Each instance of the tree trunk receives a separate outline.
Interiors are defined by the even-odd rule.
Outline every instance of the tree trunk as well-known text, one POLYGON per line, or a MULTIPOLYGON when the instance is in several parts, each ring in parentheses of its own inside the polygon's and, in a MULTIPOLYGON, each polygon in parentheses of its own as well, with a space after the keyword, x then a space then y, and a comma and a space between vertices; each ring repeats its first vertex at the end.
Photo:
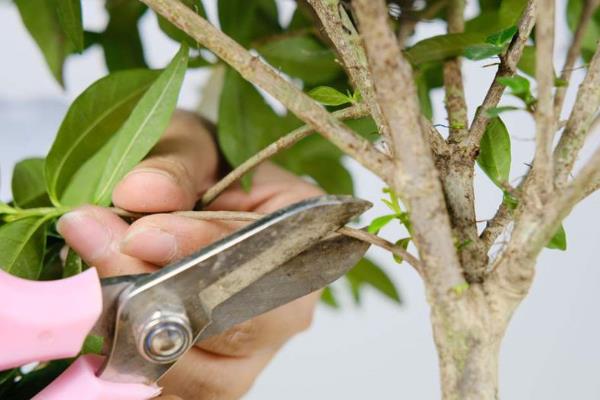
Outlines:
POLYGON ((501 342, 513 309, 504 302, 499 301, 480 285, 471 285, 471 287, 457 299, 454 305, 442 307, 438 305, 432 307, 432 320, 434 337, 438 353, 441 380, 442 400, 498 400, 498 361, 501 342))

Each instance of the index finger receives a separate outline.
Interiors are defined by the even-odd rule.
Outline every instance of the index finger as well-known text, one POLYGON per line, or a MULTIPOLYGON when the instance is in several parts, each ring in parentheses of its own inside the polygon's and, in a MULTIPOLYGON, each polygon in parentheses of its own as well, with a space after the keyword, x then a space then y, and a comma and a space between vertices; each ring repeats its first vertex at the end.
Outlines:
POLYGON ((206 190, 216 179, 218 163, 218 155, 216 145, 210 133, 199 117, 190 112, 178 110, 174 113, 170 124, 163 136, 145 160, 137 166, 118 184, 113 193, 113 203, 118 207, 135 212, 149 213, 164 212, 192 209, 200 194, 206 190))

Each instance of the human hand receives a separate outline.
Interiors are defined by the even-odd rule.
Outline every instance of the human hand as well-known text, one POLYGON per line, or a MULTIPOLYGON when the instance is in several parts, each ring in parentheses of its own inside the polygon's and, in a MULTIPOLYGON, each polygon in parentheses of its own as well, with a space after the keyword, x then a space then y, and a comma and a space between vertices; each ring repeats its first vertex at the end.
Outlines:
MULTIPOLYGON (((113 192, 113 201, 116 206, 130 211, 144 213, 163 213, 146 216, 129 225, 110 211, 99 207, 85 206, 65 215, 59 220, 58 229, 71 247, 81 255, 85 262, 96 267, 101 276, 110 276, 151 272, 226 236, 241 226, 241 223, 195 220, 165 213, 182 210, 191 210, 198 199, 217 179, 218 156, 216 147, 210 134, 197 117, 189 113, 177 111, 166 133, 148 157, 123 179, 113 192)), ((175 400, 174 394, 186 400, 219 400, 238 399, 249 390, 255 379, 285 342, 291 337, 309 326, 319 294, 314 293, 234 327, 228 331, 199 343, 184 356, 158 383, 164 388, 162 400, 175 400)), ((268 213, 303 199, 323 194, 320 190, 292 174, 266 162, 255 170, 252 189, 248 194, 238 186, 227 190, 212 203, 208 209, 268 213)))

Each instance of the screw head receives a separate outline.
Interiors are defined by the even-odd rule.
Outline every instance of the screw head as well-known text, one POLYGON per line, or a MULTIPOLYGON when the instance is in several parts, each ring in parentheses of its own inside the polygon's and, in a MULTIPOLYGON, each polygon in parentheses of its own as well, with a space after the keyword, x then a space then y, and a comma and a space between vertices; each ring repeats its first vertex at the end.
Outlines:
POLYGON ((147 328, 143 343, 144 351, 145 355, 152 361, 160 363, 168 363, 177 360, 181 355, 187 351, 191 344, 191 332, 188 325, 180 321, 169 320, 165 321, 156 321, 147 328))

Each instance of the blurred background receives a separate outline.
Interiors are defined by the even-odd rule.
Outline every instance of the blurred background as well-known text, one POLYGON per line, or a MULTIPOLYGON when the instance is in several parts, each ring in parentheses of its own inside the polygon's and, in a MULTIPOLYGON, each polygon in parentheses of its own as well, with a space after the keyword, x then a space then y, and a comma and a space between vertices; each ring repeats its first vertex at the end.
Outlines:
MULTIPOLYGON (((416 274, 406 264, 398 265, 383 251, 371 249, 370 256, 384 267, 398 286, 403 302, 400 306, 373 292, 367 292, 360 307, 355 306, 346 291, 339 290, 343 308, 337 311, 321 306, 318 310, 311 330, 293 339, 274 360, 246 398, 250 400, 285 398, 289 400, 337 398, 349 399, 433 399, 439 397, 437 362, 422 284, 416 274)), ((600 399, 600 311, 600 265, 597 252, 600 241, 600 195, 596 194, 577 207, 565 222, 569 249, 565 252, 545 249, 539 258, 536 280, 529 296, 515 314, 505 339, 500 362, 501 397, 507 399, 600 399)), ((20 21, 16 8, 9 1, 0 1, 0 50, 3 56, 0 66, 0 199, 10 199, 10 177, 14 163, 26 157, 45 156, 70 102, 86 87, 106 73, 101 48, 92 48, 82 56, 69 58, 65 67, 66 91, 60 88, 49 72, 39 51, 20 21)), ((511 134, 513 145, 512 178, 517 178, 524 172, 533 148, 534 127, 529 115, 519 112, 502 114, 511 134)), ((163 67, 179 47, 160 33, 154 15, 147 12, 140 25, 148 62, 152 67, 163 67)), ((383 183, 348 159, 358 196, 372 201, 376 206, 366 214, 363 223, 388 212, 381 202, 383 183)), ((485 94, 496 68, 485 68, 486 62, 465 62, 464 75, 471 116, 485 94)), ((491 218, 503 194, 478 170, 476 182, 478 220, 491 218)), ((201 69, 188 72, 180 98, 180 106, 194 109, 200 100, 200 89, 211 77, 201 69)), ((562 64, 571 35, 564 22, 565 3, 561 0, 557 6, 556 69, 562 64)), ((101 0, 84 0, 84 20, 87 28, 103 28, 107 21, 101 0)), ((443 23, 423 23, 412 40, 444 33, 443 23)), ((433 93, 435 122, 444 124, 443 93, 439 90, 433 93)), ((294 0, 278 1, 282 22, 290 19, 295 6, 294 0)), ((574 74, 566 108, 571 108, 574 96, 573 90, 583 78, 584 70, 579 68, 574 74)), ((208 16, 215 13, 214 1, 206 1, 208 16)), ((468 1, 467 12, 474 13, 476 5, 468 1)), ((392 226, 381 232, 384 236, 394 233, 392 226)), ((597 144, 599 134, 594 132, 590 140, 597 144)), ((507 98, 502 105, 511 104, 507 98)))

